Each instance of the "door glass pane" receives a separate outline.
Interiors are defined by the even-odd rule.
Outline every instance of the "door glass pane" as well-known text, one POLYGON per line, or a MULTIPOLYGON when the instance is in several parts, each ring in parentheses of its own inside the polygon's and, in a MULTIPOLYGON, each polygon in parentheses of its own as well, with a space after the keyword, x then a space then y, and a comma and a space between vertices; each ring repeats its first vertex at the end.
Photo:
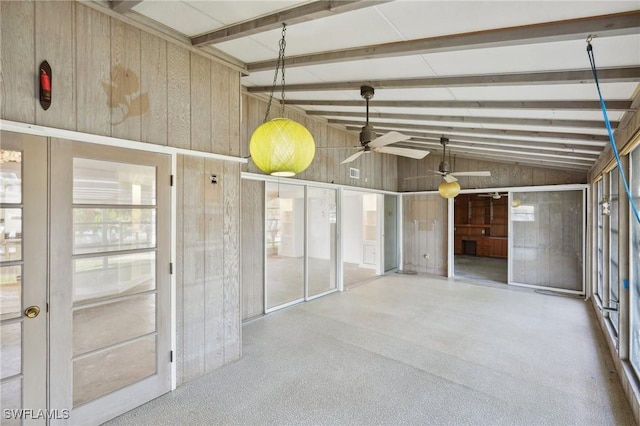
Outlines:
POLYGON ((150 333, 156 331, 156 311, 155 294, 134 297, 119 301, 91 307, 78 309, 73 312, 73 356, 79 355, 150 333))
POLYGON ((21 203, 22 197, 21 198, 22 158, 22 153, 19 151, 0 149, 0 203, 21 203))
POLYGON ((308 232, 308 292, 311 297, 337 288, 336 272, 337 260, 336 254, 337 222, 337 190, 309 187, 308 192, 308 213, 309 217, 308 232))
POLYGON ((424 273, 447 276, 447 247, 441 241, 447 241, 447 200, 437 194, 435 195, 412 195, 403 197, 403 253, 404 251, 402 270, 410 272, 424 273))
POLYGON ((597 236, 597 293, 600 297, 601 301, 603 296, 604 274, 603 264, 604 252, 604 238, 603 240, 604 231, 603 204, 602 206, 603 194, 603 179, 600 179, 597 183, 597 236))
MULTIPOLYGON (((610 228, 610 259, 609 289, 610 307, 618 309, 618 284, 619 286, 618 273, 619 254, 618 245, 618 231, 619 227, 618 212, 619 201, 618 198, 618 184, 619 180, 618 169, 616 168, 610 172, 610 214, 609 218, 610 228)), ((609 316, 615 330, 618 331, 618 312, 610 312, 609 316)))
MULTIPOLYGON (((630 357, 631 363, 637 375, 640 376, 640 224, 631 210, 630 214, 631 220, 631 226, 630 230, 632 246, 630 253, 631 276, 630 295, 630 317, 631 321, 630 332, 631 339, 630 352, 630 357)), ((635 206, 640 210, 640 147, 634 150, 631 154, 631 159, 630 188, 635 206)))
POLYGON ((576 191, 514 192, 511 210, 511 218, 513 229, 513 236, 512 277, 514 283, 578 291, 583 291, 583 204, 584 194, 582 190, 576 191))
POLYGON ((0 261, 14 261, 22 259, 22 209, 8 209, 0 208, 0 261))
POLYGON ((21 316, 22 283, 21 277, 22 273, 22 266, 18 265, 14 266, 8 266, 0 267, 0 319, 8 319, 21 316))
POLYGON ((128 208, 124 209, 104 208, 75 208, 74 213, 74 254, 91 253, 107 251, 124 250, 156 247, 156 214, 155 209, 136 209, 128 208))
POLYGON ((74 407, 136 382, 155 373, 156 369, 156 336, 148 336, 125 345, 117 347, 75 360, 73 364, 73 403, 74 407))
POLYGON ((0 379, 4 379, 21 373, 22 369, 21 343, 22 343, 22 322, 16 322, 16 323, 1 325, 0 328, 0 335, 1 339, 0 344, 0 355, 1 359, 0 366, 0 379))
POLYGON ((73 204, 155 205, 156 189, 156 171, 154 167, 96 160, 81 158, 74 158, 73 163, 74 170, 73 181, 73 204))
POLYGON ((74 302, 85 302, 104 298, 129 294, 155 289, 155 252, 146 252, 141 253, 74 259, 74 269, 73 284, 74 302))
POLYGON ((266 190, 267 194, 266 201, 267 208, 266 239, 267 260, 266 264, 267 309, 286 303, 304 298, 304 187, 300 186, 272 183, 266 183, 266 190))

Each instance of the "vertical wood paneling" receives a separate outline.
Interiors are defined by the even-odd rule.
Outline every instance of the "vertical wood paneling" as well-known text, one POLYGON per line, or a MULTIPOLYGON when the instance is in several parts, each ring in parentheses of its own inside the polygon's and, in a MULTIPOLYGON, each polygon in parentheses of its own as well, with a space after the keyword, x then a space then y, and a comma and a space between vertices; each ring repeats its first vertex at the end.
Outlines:
POLYGON ((264 182, 242 179, 241 184, 241 196, 242 214, 240 231, 242 240, 241 247, 242 254, 241 258, 242 300, 242 319, 248 319, 264 313, 264 211, 264 182))
POLYGON ((83 5, 76 3, 76 71, 77 131, 106 136, 111 135, 111 110, 109 106, 111 97, 110 73, 111 67, 110 44, 110 17, 83 5))
POLYGON ((176 266, 175 270, 176 290, 176 356, 175 360, 176 364, 176 379, 177 385, 185 384, 184 373, 184 318, 184 275, 185 267, 184 263, 185 259, 184 252, 184 190, 184 156, 178 155, 176 159, 176 175, 174 178, 174 185, 177 185, 176 198, 176 266))
POLYGON ((204 173, 202 177, 205 181, 209 180, 205 185, 205 203, 204 207, 205 219, 205 287, 204 303, 205 307, 205 366, 206 372, 210 372, 223 365, 224 361, 224 289, 223 280, 224 256, 223 231, 224 227, 223 200, 225 180, 223 175, 224 169, 222 161, 207 159, 205 162, 204 173), (217 184, 211 184, 209 174, 215 174, 219 179, 217 184))
POLYGON ((141 140, 141 114, 148 110, 148 93, 141 91, 140 83, 141 53, 141 33, 138 29, 125 24, 113 18, 111 24, 111 110, 112 136, 132 140, 141 140))
POLYGON ((190 148, 191 129, 191 97, 190 74, 190 54, 188 50, 170 43, 167 43, 167 102, 168 106, 167 111, 167 121, 168 145, 174 147, 188 149, 190 148))
POLYGON ((240 235, 240 166, 236 163, 224 162, 224 228, 223 232, 224 246, 224 339, 225 346, 224 351, 225 362, 230 362, 239 359, 241 352, 240 285, 240 266, 239 262, 240 252, 239 241, 240 235))
POLYGON ((229 87, 229 78, 230 70, 217 62, 211 61, 211 102, 212 114, 210 118, 212 141, 212 146, 210 150, 217 153, 227 153, 230 145, 230 121, 229 100, 229 94, 231 90, 229 87))
POLYGON ((191 59, 191 149, 201 151, 208 152, 212 152, 212 130, 210 122, 212 118, 211 99, 211 62, 210 60, 192 52, 191 59))
POLYGON ((237 156, 241 155, 240 150, 241 142, 240 138, 241 100, 241 88, 240 73, 234 70, 228 70, 228 85, 229 89, 228 94, 229 126, 229 140, 228 155, 237 156))
POLYGON ((148 95, 148 111, 141 113, 141 141, 167 146, 167 42, 155 36, 142 32, 141 37, 141 70, 140 81, 141 93, 148 95))
POLYGON ((184 162, 181 190, 183 194, 183 219, 182 228, 184 245, 183 260, 183 355, 183 378, 185 382, 205 374, 205 308, 204 270, 205 262, 205 220, 203 208, 205 199, 204 176, 204 159, 185 155, 184 162))
POLYGON ((2 63, 0 69, 0 87, 2 91, 0 99, 0 110, 2 118, 21 122, 34 123, 35 121, 37 71, 35 61, 35 45, 34 34, 35 8, 33 2, 8 2, 2 1, 0 5, 0 50, 2 63))
POLYGON ((43 60, 47 60, 52 69, 52 77, 51 81, 52 97, 51 106, 46 111, 37 104, 36 109, 36 124, 72 130, 76 130, 75 76, 74 51, 75 22, 74 13, 74 2, 67 1, 53 2, 45 2, 37 1, 35 5, 35 24, 37 29, 35 37, 36 53, 36 68, 43 60))

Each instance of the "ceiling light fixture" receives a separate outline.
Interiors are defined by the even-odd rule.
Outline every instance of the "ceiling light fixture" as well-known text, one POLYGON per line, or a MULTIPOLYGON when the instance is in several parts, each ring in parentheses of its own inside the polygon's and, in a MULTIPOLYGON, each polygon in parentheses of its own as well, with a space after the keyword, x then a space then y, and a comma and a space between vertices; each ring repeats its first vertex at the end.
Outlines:
POLYGON ((249 148, 251 157, 258 168, 268 174, 283 177, 290 177, 305 170, 311 163, 315 154, 315 143, 312 135, 304 126, 290 119, 284 118, 285 110, 285 46, 286 23, 282 25, 282 37, 279 43, 279 53, 266 113, 263 122, 254 132, 250 140, 249 148), (281 116, 268 121, 273 97, 280 67, 282 69, 281 90, 281 116))
POLYGON ((461 188, 457 181, 448 182, 443 180, 438 187, 438 191, 441 196, 445 198, 453 198, 457 196, 460 192, 461 188))

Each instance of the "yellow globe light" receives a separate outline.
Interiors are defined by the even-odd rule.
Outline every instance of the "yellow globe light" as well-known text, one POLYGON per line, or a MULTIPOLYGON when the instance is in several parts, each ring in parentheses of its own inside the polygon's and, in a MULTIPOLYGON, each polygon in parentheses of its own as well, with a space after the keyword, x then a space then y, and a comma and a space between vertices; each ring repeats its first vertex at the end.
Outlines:
POLYGON ((438 190, 441 196, 445 198, 453 198, 457 196, 461 190, 460 186, 457 181, 449 182, 443 181, 439 186, 438 190))
POLYGON ((254 132, 251 138, 249 147, 252 160, 260 170, 271 175, 283 177, 290 177, 305 170, 311 163, 315 154, 315 143, 312 135, 304 126, 292 120, 284 118, 275 118, 260 125, 254 132))

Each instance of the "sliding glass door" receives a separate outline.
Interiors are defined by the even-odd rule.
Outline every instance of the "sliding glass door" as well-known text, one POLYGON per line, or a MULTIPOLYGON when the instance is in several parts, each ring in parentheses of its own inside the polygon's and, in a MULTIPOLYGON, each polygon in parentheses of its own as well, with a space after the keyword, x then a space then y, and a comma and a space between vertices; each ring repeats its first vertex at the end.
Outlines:
POLYGON ((336 189, 307 187, 308 211, 308 237, 307 241, 308 255, 307 261, 308 275, 308 285, 307 298, 311 298, 337 289, 337 193, 336 189))
POLYGON ((536 287, 542 287, 571 292, 580 293, 584 292, 584 219, 585 215, 584 206, 585 190, 514 192, 512 196, 511 216, 512 228, 511 249, 510 253, 511 267, 510 283, 536 287))

